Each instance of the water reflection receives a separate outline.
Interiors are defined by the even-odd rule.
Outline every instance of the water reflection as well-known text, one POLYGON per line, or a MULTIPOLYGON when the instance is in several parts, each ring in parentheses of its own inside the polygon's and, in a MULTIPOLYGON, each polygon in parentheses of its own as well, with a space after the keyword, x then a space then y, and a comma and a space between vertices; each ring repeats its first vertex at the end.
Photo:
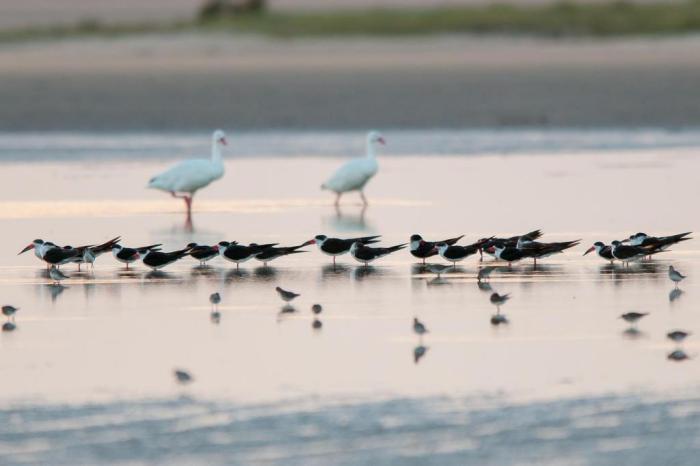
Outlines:
POLYGON ((49 284, 48 287, 52 303, 54 303, 57 299, 68 287, 63 285, 57 284, 49 284))
POLYGON ((684 292, 684 291, 679 288, 675 288, 670 291, 669 296, 669 300, 672 304, 674 302, 681 297, 684 292))
POLYGON ((273 267, 267 266, 262 266, 255 268, 253 272, 256 278, 259 278, 264 281, 270 281, 276 277, 278 273, 277 269, 273 267))
POLYGON ((338 278, 341 279, 348 278, 354 268, 348 265, 338 263, 334 265, 330 264, 324 265, 321 269, 321 281, 330 279, 334 279, 338 278))
POLYGON ((207 265, 197 265, 190 270, 190 276, 195 277, 209 277, 218 275, 219 270, 211 266, 207 265))
POLYGON ((285 305, 281 307, 279 312, 278 312, 276 321, 279 322, 283 320, 286 316, 296 313, 296 308, 290 304, 285 304, 285 305))
POLYGON ((374 275, 374 276, 379 277, 386 274, 385 270, 369 265, 371 266, 359 266, 354 268, 352 272, 352 278, 356 281, 360 281, 374 275))
POLYGON ((623 339, 624 338, 632 340, 641 339, 646 339, 650 336, 645 332, 641 331, 635 327, 630 327, 622 332, 623 339))
POLYGON ((238 269, 234 268, 225 273, 225 283, 229 283, 242 280, 249 276, 251 273, 244 269, 238 269))
POLYGON ((318 319, 314 319, 312 323, 312 329, 316 331, 320 331, 321 330, 323 325, 321 321, 318 319))
POLYGON ((16 324, 12 322, 5 322, 2 326, 2 331, 5 332, 11 332, 17 329, 18 328, 16 324))
POLYGON ((429 347, 420 344, 414 348, 413 351, 413 358, 414 364, 418 364, 422 358, 426 355, 429 348, 429 347))
POLYGON ((335 214, 329 217, 329 223, 335 231, 341 232, 364 231, 372 230, 366 219, 365 215, 367 210, 367 206, 363 206, 358 209, 352 208, 335 206, 335 214))

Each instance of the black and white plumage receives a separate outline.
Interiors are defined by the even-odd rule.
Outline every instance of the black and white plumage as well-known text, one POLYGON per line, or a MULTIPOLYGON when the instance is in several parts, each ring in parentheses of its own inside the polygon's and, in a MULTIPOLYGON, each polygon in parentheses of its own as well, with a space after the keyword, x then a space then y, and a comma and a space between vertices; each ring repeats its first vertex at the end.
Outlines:
POLYGON ((135 248, 127 247, 117 244, 112 247, 112 256, 119 262, 126 264, 127 270, 130 264, 140 259, 149 250, 159 251, 161 244, 157 244, 135 248))
POLYGON ((516 243, 516 247, 527 254, 528 257, 533 258, 535 264, 537 263, 537 259, 548 257, 552 255, 561 253, 567 249, 577 246, 580 242, 580 240, 576 240, 560 242, 538 242, 526 236, 522 236, 516 243))
POLYGON ((445 242, 443 242, 436 244, 437 249, 440 256, 447 261, 451 262, 456 268, 456 263, 463 260, 468 257, 477 253, 482 248, 483 241, 479 241, 469 245, 451 245, 445 242))
POLYGON ((218 305, 219 305, 221 301, 221 297, 219 293, 215 292, 209 296, 209 301, 212 305, 212 309, 210 314, 210 318, 212 322, 218 324, 220 321, 221 315, 218 309, 218 305))
POLYGON ((437 279, 441 279, 441 274, 446 273, 449 269, 453 268, 452 266, 443 264, 428 264, 426 267, 428 271, 437 275, 437 279))
POLYGON ((495 292, 491 294, 490 298, 490 302, 500 308, 500 306, 506 303, 510 298, 510 294, 500 294, 495 292))
POLYGON ((243 263, 253 258, 268 248, 277 246, 277 243, 265 244, 260 244, 252 243, 248 245, 244 245, 233 242, 222 241, 218 243, 219 250, 219 254, 225 259, 236 264, 237 270, 242 262, 243 263))
POLYGON ((584 252, 584 256, 591 252, 595 251, 599 257, 609 261, 612 263, 615 259, 612 254, 612 247, 603 243, 604 242, 596 241, 590 248, 584 252))
POLYGON ((402 249, 406 247, 406 244, 402 244, 389 247, 374 247, 368 246, 358 241, 357 241, 350 247, 350 253, 357 261, 362 263, 366 266, 375 260, 402 249))
POLYGON ((639 232, 629 237, 626 241, 632 246, 653 247, 656 249, 660 249, 664 250, 673 245, 686 240, 693 239, 688 237, 692 232, 687 232, 673 235, 658 237, 650 236, 642 232, 639 232))
POLYGON ((278 286, 275 289, 278 294, 282 300, 286 302, 290 302, 296 298, 300 296, 300 294, 291 291, 285 290, 278 286))
POLYGON ((380 235, 343 239, 339 238, 330 238, 325 235, 316 235, 312 241, 319 249, 324 254, 332 256, 334 265, 336 261, 336 257, 348 253, 355 242, 359 242, 365 245, 373 244, 379 242, 380 235))
POLYGON ((670 265, 668 270, 668 274, 669 278, 674 283, 677 288, 679 283, 687 277, 685 276, 678 271, 671 265, 670 265))
POLYGON ((625 245, 621 242, 616 240, 611 243, 611 253, 614 258, 626 264, 630 262, 637 261, 647 256, 660 252, 661 250, 653 246, 651 247, 635 246, 625 245))
POLYGON ((218 256, 219 254, 219 245, 208 246, 210 245, 200 245, 196 243, 190 243, 186 246, 190 249, 190 256, 199 262, 200 266, 204 265, 210 260, 218 256))
POLYGON ((266 248, 260 253, 255 255, 255 258, 260 261, 266 266, 271 261, 281 257, 293 254, 308 252, 300 249, 314 243, 313 240, 304 243, 296 246, 282 247, 271 246, 266 248))
POLYGON ((479 240, 482 244, 480 255, 482 252, 495 257, 495 251, 494 244, 501 244, 505 247, 516 247, 519 240, 523 237, 527 237, 532 240, 538 240, 543 234, 542 230, 538 229, 524 234, 505 238, 495 237, 487 238, 483 238, 479 240))
POLYGON ((157 270, 162 268, 175 262, 188 255, 190 250, 189 248, 184 248, 184 249, 168 252, 157 251, 149 248, 144 254, 141 254, 143 264, 152 269, 157 270))
POLYGON ((530 257, 527 252, 517 248, 516 246, 510 246, 505 243, 501 242, 492 242, 488 249, 493 248, 495 259, 507 262, 509 266, 514 262, 530 257))
POLYGON ((425 264, 425 259, 434 256, 438 254, 437 244, 444 243, 450 246, 456 244, 464 235, 439 241, 425 241, 420 234, 413 234, 410 238, 410 253, 415 257, 422 260, 423 264, 425 264))

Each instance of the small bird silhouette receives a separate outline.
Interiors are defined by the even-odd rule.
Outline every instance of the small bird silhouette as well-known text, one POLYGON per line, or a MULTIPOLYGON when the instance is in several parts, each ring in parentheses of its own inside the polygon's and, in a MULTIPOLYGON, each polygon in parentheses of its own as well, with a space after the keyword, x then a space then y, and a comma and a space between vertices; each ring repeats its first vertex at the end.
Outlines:
POLYGON ((676 288, 678 287, 678 283, 685 279, 686 277, 678 271, 671 265, 669 265, 668 274, 670 280, 674 282, 676 288))
POLYGON ((290 302, 296 298, 300 296, 301 295, 294 292, 285 290, 280 287, 276 287, 276 290, 282 300, 286 302, 290 302))
POLYGON ((60 285, 60 282, 65 279, 68 279, 69 277, 61 272, 56 266, 52 266, 49 271, 49 275, 52 280, 54 285, 60 285))
POLYGON ((322 306, 319 304, 314 304, 312 307, 312 312, 316 315, 320 314, 322 311, 322 306))
POLYGON ((632 311, 624 314, 620 315, 620 318, 633 325, 642 318, 648 315, 648 313, 641 313, 632 311))
POLYGON ((429 332, 426 326, 416 318, 414 316, 413 325, 413 331, 422 338, 424 334, 429 333, 429 332))
POLYGON ((498 307, 496 308, 500 310, 500 306, 506 303, 510 298, 510 294, 505 294, 501 295, 496 292, 495 292, 491 294, 490 298, 490 302, 498 307))
POLYGON ((180 369, 176 369, 172 372, 176 380, 176 382, 184 385, 193 382, 194 380, 193 376, 188 372, 186 370, 180 369))
POLYGON ((15 317, 15 313, 20 309, 10 305, 5 305, 3 306, 2 307, 2 314, 9 318, 7 320, 11 319, 14 323, 15 317))

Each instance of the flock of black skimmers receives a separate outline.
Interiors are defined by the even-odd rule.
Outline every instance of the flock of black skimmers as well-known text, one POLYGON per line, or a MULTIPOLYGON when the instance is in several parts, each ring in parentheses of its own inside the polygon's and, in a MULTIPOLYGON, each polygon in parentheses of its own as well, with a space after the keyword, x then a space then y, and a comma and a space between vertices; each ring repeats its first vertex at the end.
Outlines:
MULTIPOLYGON (((203 266, 209 261, 218 257, 235 264, 237 269, 243 263, 255 258, 266 266, 274 260, 291 255, 306 252, 303 248, 315 244, 322 253, 331 257, 334 265, 338 256, 349 254, 357 261, 366 266, 379 259, 409 246, 409 253, 426 265, 426 259, 437 256, 453 266, 471 256, 479 255, 481 261, 485 254, 508 264, 531 259, 536 266, 537 261, 565 251, 579 245, 580 240, 553 242, 539 241, 542 236, 542 230, 535 230, 524 234, 506 238, 494 237, 483 238, 471 244, 458 244, 464 235, 439 241, 429 241, 417 234, 412 235, 409 242, 386 247, 375 245, 381 240, 379 235, 351 238, 335 238, 319 235, 301 244, 292 246, 281 246, 276 243, 259 244, 255 243, 241 244, 235 241, 223 241, 213 245, 191 243, 181 249, 173 251, 161 251, 161 243, 137 247, 128 247, 121 244, 121 238, 117 237, 100 244, 75 247, 58 245, 38 238, 21 250, 19 254, 32 250, 37 258, 45 263, 53 271, 49 274, 56 283, 67 277, 58 270, 61 265, 72 264, 94 266, 95 261, 102 255, 108 252, 128 269, 130 265, 140 261, 148 268, 158 270, 189 256, 203 266)), ((622 241, 614 240, 609 246, 599 241, 585 251, 584 256, 594 251, 602 259, 613 262, 618 261, 626 265, 655 255, 668 250, 670 246, 690 239, 690 232, 656 238, 640 232, 622 241)), ((448 269, 440 264, 431 264, 428 270, 439 275, 448 269)))

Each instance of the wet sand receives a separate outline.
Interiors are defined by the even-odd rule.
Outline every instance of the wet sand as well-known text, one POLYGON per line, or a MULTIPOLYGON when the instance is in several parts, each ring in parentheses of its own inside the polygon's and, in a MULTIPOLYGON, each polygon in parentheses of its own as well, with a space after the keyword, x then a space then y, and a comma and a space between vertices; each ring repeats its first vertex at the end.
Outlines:
POLYGON ((462 36, 429 38, 373 39, 274 40, 232 35, 153 36, 118 39, 80 40, 3 45, 0 50, 0 126, 6 130, 35 131, 58 130, 197 130, 223 126, 243 129, 372 128, 442 128, 530 126, 560 127, 653 126, 669 128, 700 125, 700 98, 697 83, 700 72, 700 43, 697 37, 590 41, 462 36))

